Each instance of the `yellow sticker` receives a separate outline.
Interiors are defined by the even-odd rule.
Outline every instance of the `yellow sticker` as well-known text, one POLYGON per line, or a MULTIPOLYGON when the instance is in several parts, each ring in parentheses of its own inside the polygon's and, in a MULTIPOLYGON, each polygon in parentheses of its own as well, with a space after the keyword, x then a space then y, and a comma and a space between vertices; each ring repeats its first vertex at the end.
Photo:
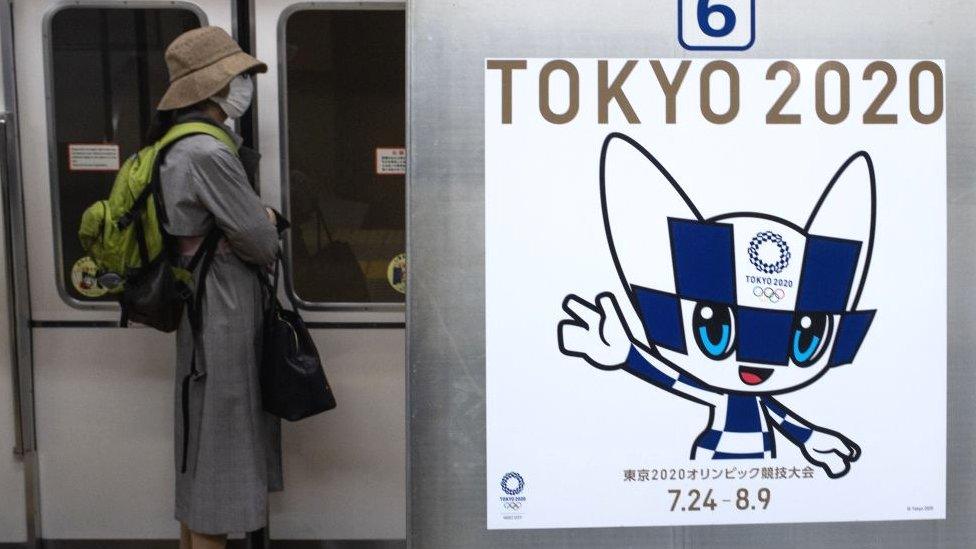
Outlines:
POLYGON ((100 285, 97 280, 98 268, 94 260, 87 256, 85 256, 76 261, 73 266, 71 272, 71 280, 74 287, 81 295, 88 297, 95 298, 100 297, 106 294, 108 290, 100 285))
POLYGON ((394 257, 390 262, 387 269, 387 275, 388 281, 392 288, 398 292, 405 294, 406 289, 407 271, 407 263, 405 253, 401 253, 394 257))

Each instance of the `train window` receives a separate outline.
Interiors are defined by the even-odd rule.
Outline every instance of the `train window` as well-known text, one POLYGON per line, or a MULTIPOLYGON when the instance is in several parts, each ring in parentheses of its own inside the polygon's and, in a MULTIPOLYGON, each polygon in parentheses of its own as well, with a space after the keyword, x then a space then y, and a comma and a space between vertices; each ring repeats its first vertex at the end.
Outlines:
POLYGON ((59 282, 74 302, 88 302, 103 299, 84 272, 83 252, 77 234, 82 213, 92 202, 108 195, 119 164, 141 147, 157 104, 167 87, 168 75, 163 55, 167 45, 181 33, 201 25, 202 14, 177 4, 163 8, 135 8, 70 6, 55 12, 48 20, 47 27, 50 146, 55 235, 58 248, 59 282))
POLYGON ((282 113, 285 117, 283 180, 293 226, 289 242, 292 260, 291 289, 308 307, 331 308, 356 307, 375 308, 404 302, 405 274, 405 13, 401 10, 342 9, 338 10, 305 9, 285 15, 281 62, 285 78, 282 88, 282 113))

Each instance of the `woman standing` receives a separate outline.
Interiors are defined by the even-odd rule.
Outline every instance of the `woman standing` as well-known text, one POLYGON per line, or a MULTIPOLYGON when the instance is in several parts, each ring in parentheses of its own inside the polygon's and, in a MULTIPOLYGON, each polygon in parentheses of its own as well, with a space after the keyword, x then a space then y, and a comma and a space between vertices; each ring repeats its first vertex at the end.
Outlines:
MULTIPOLYGON (((211 136, 201 134, 183 138, 171 146, 160 163, 160 179, 168 233, 177 237, 184 266, 214 227, 223 232, 206 275, 200 317, 202 321, 195 335, 188 318, 184 318, 177 334, 176 417, 176 518, 181 522, 181 549, 224 548, 227 534, 258 530, 266 525, 268 491, 281 490, 280 424, 262 409, 258 374, 262 320, 262 287, 254 268, 274 262, 278 248, 277 215, 263 206, 251 186, 237 151, 211 136)), ((171 83, 157 108, 160 126, 157 136, 176 123, 188 120, 207 121, 220 125, 229 118, 238 118, 248 109, 254 91, 253 74, 267 71, 266 65, 247 54, 219 27, 206 27, 187 32, 174 40, 165 53, 171 83)), ((198 267, 195 273, 197 290, 201 287, 198 267)), ((231 134, 234 142, 240 145, 241 137, 231 134)))

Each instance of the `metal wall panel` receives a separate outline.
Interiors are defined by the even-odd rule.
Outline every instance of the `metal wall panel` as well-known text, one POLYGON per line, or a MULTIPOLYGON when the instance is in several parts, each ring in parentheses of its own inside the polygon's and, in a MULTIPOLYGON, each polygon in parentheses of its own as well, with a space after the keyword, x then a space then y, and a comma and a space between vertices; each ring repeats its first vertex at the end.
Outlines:
MULTIPOLYGON (((0 262, 3 266, 0 270, 0 404, 0 469, 0 493, 8 504, 0 506, 0 542, 26 542, 26 514, 24 464, 12 450, 18 445, 18 415, 15 411, 19 401, 13 396, 16 389, 14 384, 16 363, 14 357, 11 324, 14 320, 8 313, 11 309, 10 280, 11 275, 7 261, 8 254, 6 237, 0 237, 0 262)), ((0 172, 2 194, 6 195, 6 189, 9 184, 6 173, 0 172)), ((0 210, 0 227, 6 227, 7 212, 0 210)), ((5 153, 5 139, 0 139, 0 155, 5 153)), ((0 124, 0 131, 6 131, 6 124, 0 124)), ((0 162, 0 166, 4 166, 6 162, 0 162)))
POLYGON ((4 272, 0 275, 0 310, 4 314, 0 327, 0 398, 8 404, 0 409, 0 439, 7 448, 14 447, 7 455, 0 454, 0 493, 5 494, 6 505, 0 511, 0 543, 30 541, 28 487, 37 463, 29 451, 31 435, 24 432, 23 409, 29 406, 29 398, 24 398, 23 391, 24 383, 22 366, 24 357, 19 354, 25 343, 24 332, 25 316, 19 313, 20 306, 28 300, 16 297, 16 288, 26 279, 23 269, 16 269, 24 247, 22 217, 15 215, 12 205, 20 201, 18 149, 15 113, 17 106, 14 77, 12 11, 10 0, 2 0, 0 4, 0 91, 0 103, 4 112, 0 116, 0 180, 3 208, 0 218, 0 227, 3 227, 0 249, 4 272))
POLYGON ((408 310, 411 498, 408 506, 412 547, 651 547, 728 548, 776 547, 821 548, 964 548, 976 544, 976 486, 971 475, 976 444, 976 373, 971 366, 976 342, 970 335, 976 328, 976 259, 969 250, 976 235, 976 196, 972 174, 976 172, 975 51, 970 38, 970 24, 976 17, 976 4, 959 0, 822 0, 816 3, 758 2, 757 46, 745 53, 693 54, 680 48, 676 34, 676 3, 672 0, 485 1, 413 0, 408 5, 409 172, 408 242, 411 270, 408 310), (601 57, 665 58, 702 56, 772 58, 941 58, 947 60, 949 151, 949 405, 948 520, 943 522, 871 523, 532 531, 487 531, 485 515, 484 273, 484 59, 489 58, 561 57, 601 57))

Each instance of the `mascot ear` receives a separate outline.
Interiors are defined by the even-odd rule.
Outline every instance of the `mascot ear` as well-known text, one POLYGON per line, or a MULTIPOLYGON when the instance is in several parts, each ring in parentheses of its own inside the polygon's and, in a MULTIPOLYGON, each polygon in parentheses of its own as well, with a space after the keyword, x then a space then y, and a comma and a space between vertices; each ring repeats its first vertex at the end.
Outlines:
POLYGON ((624 286, 628 292, 633 292, 631 284, 668 293, 675 293, 675 287, 668 219, 673 218, 702 221, 700 213, 668 171, 646 150, 630 137, 614 132, 604 141, 601 158, 601 196, 605 228, 611 253, 624 286))
POLYGON ((862 151, 851 156, 840 168, 828 184, 814 208, 804 228, 809 235, 822 236, 860 242, 860 251, 853 278, 853 283, 847 305, 847 310, 855 310, 867 276, 872 254, 876 216, 876 189, 873 163, 869 154, 862 151))

